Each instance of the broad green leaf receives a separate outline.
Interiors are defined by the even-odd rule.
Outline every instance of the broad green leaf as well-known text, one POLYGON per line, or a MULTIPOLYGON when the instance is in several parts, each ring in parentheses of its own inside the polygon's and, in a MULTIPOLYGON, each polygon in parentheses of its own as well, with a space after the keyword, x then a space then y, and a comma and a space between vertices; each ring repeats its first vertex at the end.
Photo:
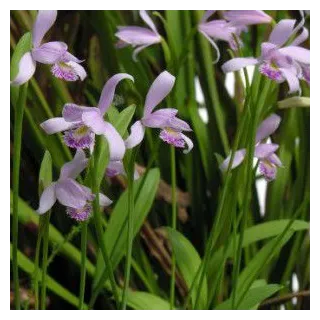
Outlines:
MULTIPOLYGON (((243 299, 243 300, 238 307, 237 310, 248 310, 257 309, 260 303, 277 292, 282 288, 282 286, 278 284, 261 285, 255 284, 257 285, 252 285, 243 299)), ((232 307, 230 298, 219 305, 214 309, 219 310, 231 310, 232 307)))
MULTIPOLYGON (((47 274, 47 288, 59 296, 64 300, 76 307, 79 305, 78 299, 79 298, 75 296, 69 291, 62 286, 51 277, 47 274)), ((34 270, 34 263, 30 260, 22 253, 18 250, 18 264, 20 268, 31 276, 33 276, 34 270)), ((41 281, 41 269, 39 269, 38 276, 38 281, 42 282, 41 281)), ((12 245, 10 243, 10 253, 12 249, 12 245)), ((11 258, 11 254, 10 254, 10 258, 11 258)))
MULTIPOLYGON (((169 227, 165 227, 164 229, 167 233, 169 239, 171 243, 176 256, 177 265, 189 289, 191 287, 194 278, 201 263, 201 260, 199 254, 191 243, 184 235, 177 231, 169 227)), ((202 290, 200 294, 200 308, 205 308, 207 301, 207 282, 205 277, 202 287, 202 290)), ((192 297, 192 302, 194 305, 198 292, 198 282, 193 290, 192 297)))
MULTIPOLYGON (((113 211, 104 236, 104 240, 108 251, 110 255, 113 268, 115 269, 125 253, 127 238, 127 231, 126 233, 128 206, 127 208, 128 194, 126 189, 117 202, 113 211)), ((137 198, 138 191, 143 180, 143 176, 134 182, 135 207, 133 221, 134 221, 133 232, 134 236, 138 233, 151 208, 157 191, 160 178, 160 174, 158 169, 153 169, 148 172, 138 197, 137 198)), ((100 250, 98 254, 96 273, 94 280, 94 285, 96 285, 104 270, 104 263, 100 250)))
POLYGON ((41 186, 40 188, 44 189, 49 186, 52 182, 52 160, 50 152, 46 150, 42 161, 41 163, 39 175, 39 186, 41 186))
POLYGON ((128 294, 128 305, 132 308, 136 310, 170 310, 170 306, 169 302, 157 296, 150 293, 145 292, 133 291, 129 291, 128 294))
MULTIPOLYGON (((253 243, 272 237, 274 237, 282 233, 288 224, 290 220, 286 219, 281 220, 276 220, 263 223, 249 228, 244 231, 244 236, 242 244, 242 249, 253 243)), ((209 270, 211 270, 210 275, 214 276, 214 274, 220 266, 223 258, 223 252, 225 248, 221 247, 214 253, 210 261, 210 266, 209 270)), ((309 223, 305 221, 299 220, 295 220, 290 229, 296 231, 301 231, 309 229, 309 223)), ((234 244, 232 241, 226 254, 226 258, 231 257, 234 251, 234 244)), ((237 236, 236 244, 238 242, 239 236, 237 236)))
POLYGON ((128 129, 130 123, 132 119, 136 109, 136 105, 132 105, 121 111, 117 119, 111 119, 111 116, 110 118, 111 122, 113 120, 114 125, 122 137, 125 135, 128 129))

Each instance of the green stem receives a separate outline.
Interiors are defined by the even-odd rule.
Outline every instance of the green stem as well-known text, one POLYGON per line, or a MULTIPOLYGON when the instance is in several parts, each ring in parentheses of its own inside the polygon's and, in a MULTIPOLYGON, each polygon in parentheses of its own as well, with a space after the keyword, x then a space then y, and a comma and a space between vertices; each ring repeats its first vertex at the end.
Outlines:
MULTIPOLYGON (((95 226, 99 245, 106 266, 106 270, 108 274, 110 281, 112 290, 116 304, 118 310, 120 306, 118 291, 117 290, 117 286, 113 272, 112 264, 106 247, 104 242, 103 235, 102 219, 101 217, 99 201, 99 186, 97 182, 94 162, 95 158, 95 153, 92 157, 93 161, 91 161, 92 185, 92 190, 95 195, 95 198, 93 202, 93 209, 95 226)), ((100 140, 96 139, 96 144, 98 144, 100 140)))
POLYGON ((84 296, 85 292, 86 276, 86 265, 87 245, 87 233, 88 225, 87 221, 82 223, 81 234, 81 268, 80 281, 79 302, 79 310, 83 310, 84 308, 84 296))
POLYGON ((242 217, 240 235, 238 246, 235 259, 235 265, 233 275, 233 287, 231 300, 232 302, 232 309, 234 309, 236 305, 236 298, 238 279, 240 271, 241 256, 242 250, 242 244, 245 230, 246 226, 251 197, 251 189, 253 180, 252 167, 253 160, 254 154, 255 138, 256 132, 262 109, 270 88, 271 82, 270 80, 266 81, 265 85, 257 103, 256 108, 252 108, 253 110, 252 117, 253 117, 249 140, 248 153, 246 160, 246 166, 244 172, 244 177, 247 177, 246 189, 245 194, 247 195, 245 198, 242 213, 242 217))
POLYGON ((13 279, 14 283, 14 299, 15 309, 18 310, 20 309, 20 295, 19 284, 18 261, 18 211, 19 189, 20 162, 21 158, 21 153, 22 131, 24 108, 26 101, 27 96, 28 82, 20 87, 19 97, 17 103, 15 110, 14 137, 14 144, 13 171, 13 208, 12 231, 12 242, 13 246, 12 257, 13 279))
POLYGON ((132 257, 133 235, 133 226, 134 204, 134 192, 133 188, 134 172, 135 157, 136 151, 134 150, 131 157, 127 174, 128 178, 128 226, 127 249, 126 260, 125 275, 124 286, 123 291, 121 307, 122 310, 126 310, 127 298, 130 280, 131 263, 132 257))
POLYGON ((42 275, 41 294, 41 310, 45 310, 46 308, 46 285, 47 275, 48 255, 49 235, 49 227, 50 215, 50 211, 40 218, 44 220, 42 225, 43 229, 43 247, 42 268, 42 275))
POLYGON ((34 282, 34 286, 35 304, 35 310, 38 310, 39 308, 39 282, 38 275, 39 263, 40 247, 41 249, 42 234, 41 230, 39 230, 37 240, 36 246, 35 261, 34 282))
MULTIPOLYGON (((172 198, 172 229, 176 231, 177 210, 176 189, 176 167, 175 152, 175 148, 174 146, 170 146, 171 156, 171 176, 172 198)), ((170 309, 172 310, 174 309, 175 299, 175 284, 176 262, 176 256, 172 245, 172 262, 171 273, 170 294, 170 309)))

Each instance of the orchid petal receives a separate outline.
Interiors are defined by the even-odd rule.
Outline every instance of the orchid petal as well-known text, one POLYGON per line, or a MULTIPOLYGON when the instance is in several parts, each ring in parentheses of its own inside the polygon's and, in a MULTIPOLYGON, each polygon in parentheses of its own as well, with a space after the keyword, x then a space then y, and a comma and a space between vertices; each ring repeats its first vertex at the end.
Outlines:
POLYGON ((290 45, 291 46, 297 46, 299 45, 308 39, 309 35, 309 32, 307 28, 303 27, 301 34, 297 37, 295 39, 290 45))
POLYGON ((165 109, 161 109, 154 112, 145 118, 141 120, 144 126, 154 128, 163 128, 169 125, 169 119, 175 117, 179 110, 171 108, 167 108, 165 109))
POLYGON ((257 130, 255 141, 257 143, 273 134, 277 129, 279 126, 281 121, 281 117, 275 114, 272 114, 261 123, 257 130))
MULTIPOLYGON (((113 201, 108 198, 108 197, 101 193, 99 193, 99 205, 103 207, 109 206, 113 201)), ((81 186, 84 191, 88 194, 91 194, 91 201, 96 197, 94 196, 96 195, 92 194, 91 189, 85 186, 81 186)))
POLYGON ((269 161, 275 165, 279 167, 283 167, 283 165, 281 161, 278 156, 274 153, 275 154, 271 154, 268 158, 269 161))
POLYGON ((132 57, 135 63, 136 62, 138 61, 137 56, 140 52, 151 45, 153 44, 147 44, 136 48, 133 52, 132 57))
POLYGON ((45 121, 40 124, 41 128, 48 134, 53 134, 55 133, 64 131, 69 129, 73 127, 74 125, 74 123, 65 121, 65 119, 61 117, 56 117, 58 118, 52 118, 45 121))
MULTIPOLYGON (((240 165, 243 161, 245 157, 246 153, 246 151, 245 149, 241 149, 237 151, 236 151, 234 155, 234 158, 232 164, 231 169, 233 169, 240 165)), ((227 170, 231 159, 231 155, 230 155, 221 163, 220 168, 223 171, 227 170)))
POLYGON ((123 162, 121 161, 110 161, 107 168, 106 173, 108 177, 114 177, 114 176, 122 174, 125 175, 125 171, 124 169, 123 162))
POLYGON ((223 72, 227 73, 228 72, 238 71, 239 70, 245 67, 250 65, 254 65, 258 63, 258 60, 254 58, 235 58, 233 59, 232 59, 223 64, 221 68, 223 72))
POLYGON ((207 22, 207 21, 211 15, 212 15, 217 11, 215 10, 207 10, 204 14, 202 18, 200 23, 204 23, 207 22))
POLYGON ((288 84, 289 88, 289 93, 300 92, 300 85, 298 77, 296 73, 291 72, 291 70, 284 68, 279 68, 283 76, 286 80, 288 84))
MULTIPOLYGON (((149 45, 160 42, 161 41, 161 37, 156 33, 148 29, 143 27, 133 26, 128 26, 120 28, 118 26, 118 30, 115 34, 115 36, 119 38, 123 43, 127 44, 131 44, 132 46, 145 45, 149 45)), ((120 46, 118 44, 117 47, 119 47, 120 46)), ((122 47, 121 43, 120 47, 122 47)))
POLYGON ((213 47, 214 48, 216 52, 216 56, 217 56, 215 60, 214 59, 213 64, 217 63, 220 59, 220 51, 217 45, 213 39, 205 32, 201 30, 200 31, 207 39, 213 47))
POLYGON ((115 92, 115 90, 119 82, 124 79, 129 79, 134 82, 134 78, 130 75, 125 73, 119 73, 113 76, 108 80, 103 88, 99 101, 98 106, 101 112, 101 114, 104 114, 110 106, 113 100, 115 92))
POLYGON ((257 146, 255 148, 254 156, 259 159, 267 158, 268 157, 276 151, 279 147, 279 145, 270 143, 266 143, 268 144, 260 144, 257 146))
POLYGON ((31 53, 27 51, 22 57, 19 63, 19 69, 18 73, 16 77, 12 82, 11 80, 11 85, 17 86, 21 85, 25 83, 32 77, 34 73, 36 68, 36 64, 32 57, 31 53))
POLYGON ((131 132, 129 136, 125 141, 125 145, 127 149, 130 149, 140 144, 143 139, 145 131, 145 127, 142 125, 141 121, 136 121, 131 127, 131 132))
POLYGON ((293 59, 299 62, 306 64, 310 64, 310 50, 301 47, 295 46, 289 46, 287 47, 286 47, 279 49, 279 52, 285 55, 289 56, 293 59))
POLYGON ((61 169, 60 175, 60 179, 69 178, 75 179, 87 166, 88 162, 88 160, 85 155, 84 151, 81 149, 77 149, 76 153, 73 159, 69 162, 65 163, 61 169))
POLYGON ((81 60, 76 57, 69 52, 68 51, 63 55, 62 60, 65 62, 73 62, 80 63, 84 61, 85 60, 81 60))
POLYGON ((82 208, 86 205, 87 201, 91 199, 91 197, 89 193, 85 192, 80 184, 79 184, 74 180, 70 178, 68 178, 60 181, 56 183, 56 196, 60 203, 65 206, 78 209, 82 208))
POLYGON ((99 109, 95 108, 91 108, 92 110, 84 112, 82 115, 82 120, 85 125, 91 129, 94 133, 99 135, 104 134, 107 127, 106 128, 106 123, 103 118, 101 114, 99 109))
POLYGON ((154 23, 146 11, 147 10, 140 10, 140 12, 139 10, 140 16, 144 21, 154 32, 158 34, 158 32, 154 23))
POLYGON ((52 208, 52 207, 56 201, 55 188, 56 183, 52 183, 46 188, 45 188, 40 198, 39 205, 39 209, 38 207, 37 211, 39 214, 43 214, 52 208))
POLYGON ((183 153, 187 154, 188 153, 192 150, 194 145, 191 139, 185 135, 181 133, 181 137, 183 138, 187 145, 187 149, 183 150, 183 153))
POLYGON ((110 161, 113 160, 122 160, 124 156, 125 152, 125 144, 122 138, 116 129, 109 123, 105 123, 106 127, 106 129, 104 133, 104 135, 108 142, 110 154, 110 161))
POLYGON ((55 10, 39 10, 38 14, 35 21, 32 32, 33 45, 35 48, 39 46, 44 36, 54 23, 57 17, 57 11, 55 10))
POLYGON ((230 21, 235 24, 248 25, 258 24, 269 23, 272 21, 272 18, 262 10, 231 10, 224 12, 224 15, 223 15, 225 19, 230 21))
POLYGON ((188 123, 176 117, 172 118, 171 117, 168 121, 168 127, 169 127, 177 131, 192 131, 188 123))
POLYGON ((82 115, 83 113, 88 111, 92 111, 94 108, 91 107, 79 106, 73 103, 69 103, 65 104, 62 111, 62 115, 65 120, 69 122, 81 122, 82 120, 82 115))
POLYGON ((274 28, 269 37, 269 42, 270 42, 278 46, 282 46, 289 38, 292 35, 294 27, 296 20, 286 19, 284 19, 277 23, 277 24, 274 28))
POLYGON ((87 76, 87 74, 84 68, 78 63, 73 61, 68 61, 70 62, 66 62, 66 66, 67 65, 73 69, 76 74, 77 74, 81 81, 83 81, 87 76))
POLYGON ((53 41, 55 42, 49 42, 42 45, 32 50, 32 56, 35 61, 46 64, 53 64, 60 61, 63 56, 67 51, 67 46, 65 43, 57 41, 53 41))
POLYGON ((154 81, 151 86, 148 92, 145 102, 144 116, 145 116, 149 115, 156 106, 169 94, 173 87, 175 82, 175 77, 168 72, 167 71, 163 71, 154 81))

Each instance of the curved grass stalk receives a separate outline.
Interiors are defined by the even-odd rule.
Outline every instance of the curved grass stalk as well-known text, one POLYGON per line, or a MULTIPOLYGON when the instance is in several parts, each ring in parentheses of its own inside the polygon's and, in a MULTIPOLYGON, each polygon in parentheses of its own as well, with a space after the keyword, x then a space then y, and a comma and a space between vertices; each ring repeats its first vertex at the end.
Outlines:
POLYGON ((86 262, 87 242, 87 234, 88 224, 86 220, 82 225, 81 230, 81 262, 80 281, 79 302, 79 309, 82 310, 84 309, 84 296, 85 292, 86 276, 86 262))

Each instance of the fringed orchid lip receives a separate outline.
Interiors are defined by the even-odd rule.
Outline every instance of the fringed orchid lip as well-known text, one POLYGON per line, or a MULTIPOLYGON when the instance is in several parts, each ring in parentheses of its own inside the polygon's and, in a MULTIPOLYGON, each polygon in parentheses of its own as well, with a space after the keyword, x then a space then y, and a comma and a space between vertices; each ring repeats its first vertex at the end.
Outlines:
POLYGON ((90 128, 84 125, 81 125, 77 127, 64 132, 64 136, 63 138, 66 145, 71 148, 81 149, 90 148, 94 141, 94 134, 90 129, 90 128))
POLYGON ((89 203, 88 203, 82 208, 78 209, 70 207, 67 207, 66 210, 67 215, 73 219, 77 221, 85 221, 89 219, 91 215, 92 211, 92 205, 89 203))
POLYGON ((270 182, 276 178, 277 169, 276 165, 275 165, 268 160, 266 158, 259 163, 259 170, 266 180, 270 182))
POLYGON ((182 137, 181 132, 178 132, 170 128, 164 128, 160 133, 159 137, 165 142, 178 148, 184 148, 185 146, 185 141, 182 137))
POLYGON ((54 64, 51 69, 52 74, 56 77, 67 81, 75 81, 79 79, 79 77, 75 70, 69 65, 67 63, 63 62, 59 62, 54 64))
POLYGON ((282 73, 277 67, 275 64, 269 63, 268 64, 267 62, 260 65, 259 70, 261 73, 272 80, 279 82, 282 82, 284 79, 282 75, 282 73))

